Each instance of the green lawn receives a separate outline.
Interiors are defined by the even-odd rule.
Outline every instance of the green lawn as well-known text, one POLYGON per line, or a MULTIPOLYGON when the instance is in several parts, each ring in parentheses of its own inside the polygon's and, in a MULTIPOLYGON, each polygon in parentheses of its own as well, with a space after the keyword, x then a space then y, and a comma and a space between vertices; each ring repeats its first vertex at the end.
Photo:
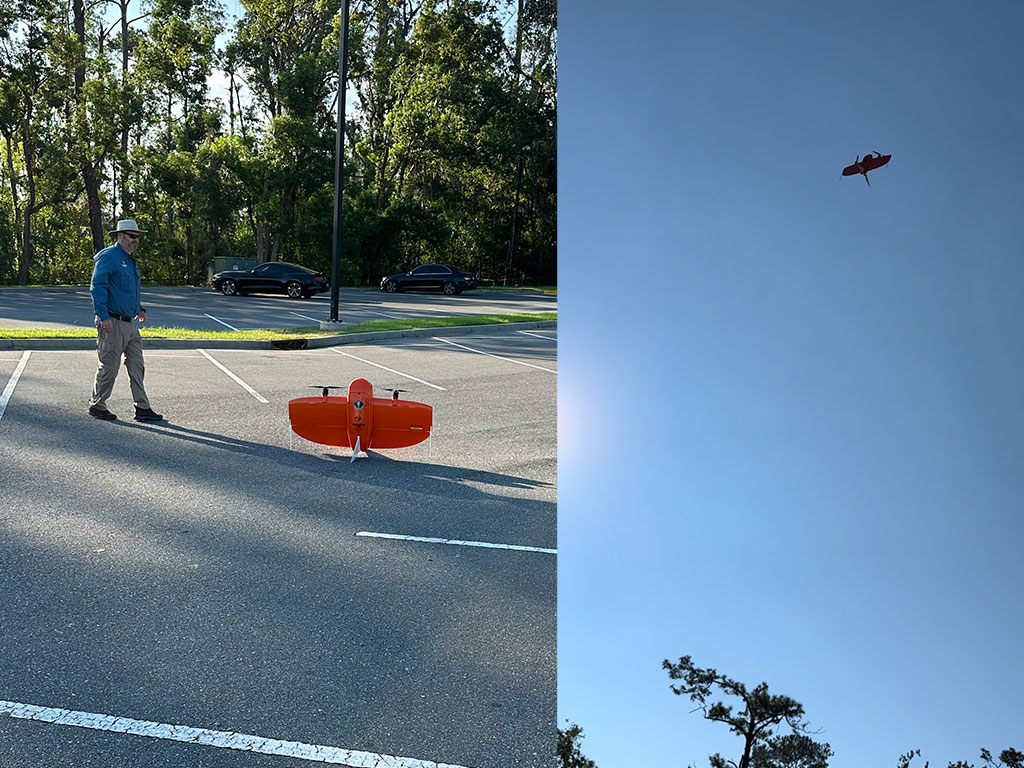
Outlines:
MULTIPOLYGON (((185 339, 264 340, 276 340, 343 335, 356 333, 493 324, 503 324, 521 322, 557 320, 557 312, 496 315, 481 315, 440 318, 422 318, 399 320, 375 320, 350 326, 342 331, 322 331, 319 326, 302 326, 286 329, 278 329, 243 331, 197 330, 180 328, 150 327, 140 326, 141 335, 146 338, 185 339)), ((0 328, 0 338, 95 338, 96 330, 91 328, 42 329, 32 328, 0 328)))

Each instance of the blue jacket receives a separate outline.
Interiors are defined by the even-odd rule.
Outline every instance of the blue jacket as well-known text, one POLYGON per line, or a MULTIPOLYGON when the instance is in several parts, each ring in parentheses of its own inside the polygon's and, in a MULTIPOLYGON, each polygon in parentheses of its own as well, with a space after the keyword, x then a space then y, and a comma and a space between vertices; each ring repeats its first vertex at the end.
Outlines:
POLYGON ((131 318, 137 315, 142 309, 140 302, 140 275, 136 260, 116 243, 96 253, 94 257, 95 265, 90 288, 95 313, 101 321, 109 319, 111 311, 131 318))

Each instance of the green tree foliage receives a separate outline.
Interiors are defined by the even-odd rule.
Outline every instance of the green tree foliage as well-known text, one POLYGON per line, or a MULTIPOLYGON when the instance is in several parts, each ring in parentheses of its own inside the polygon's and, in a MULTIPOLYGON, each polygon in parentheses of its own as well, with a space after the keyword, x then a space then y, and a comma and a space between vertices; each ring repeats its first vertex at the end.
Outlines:
POLYGON ((71 143, 65 128, 74 115, 72 94, 76 47, 72 31, 62 16, 67 9, 53 0, 19 0, 0 40, 0 72, 4 72, 0 87, 0 130, 5 146, 6 174, 17 234, 18 280, 24 284, 28 279, 37 254, 39 215, 60 208, 75 200, 80 193, 71 143))
POLYGON ((146 35, 140 38, 137 48, 138 76, 148 84, 153 102, 151 106, 153 114, 157 112, 156 105, 164 106, 163 122, 164 148, 168 151, 175 150, 193 152, 217 121, 209 112, 207 101, 207 82, 212 70, 215 40, 220 28, 221 10, 207 0, 156 0, 146 35))
POLYGON ((816 742, 810 738, 802 704, 787 696, 771 694, 765 681, 753 689, 710 668, 698 668, 689 656, 683 656, 676 664, 664 659, 662 666, 673 680, 682 682, 669 685, 674 694, 687 696, 703 711, 705 719, 724 724, 744 742, 739 761, 727 760, 718 753, 709 757, 713 768, 826 768, 832 753, 829 745, 816 742), (776 735, 777 729, 783 726, 789 728, 790 734, 776 735), (712 700, 722 695, 736 702, 727 704, 724 700, 712 700))
MULTIPOLYGON (((295 261, 326 271, 331 265, 341 0, 242 0, 242 13, 233 29, 226 29, 219 0, 16 0, 0 9, 0 282, 83 282, 91 272, 93 254, 116 218, 135 217, 149 230, 145 250, 148 280, 202 284, 213 256, 295 261)), ((548 284, 556 280, 556 6, 551 0, 351 0, 348 94, 346 117, 341 283, 373 285, 382 274, 440 260, 500 281, 510 264, 514 280, 548 284), (513 210, 516 214, 514 254, 510 252, 513 210)))
POLYGON ((469 1, 454 3, 424 2, 413 15, 407 2, 377 0, 354 19, 356 47, 351 69, 365 121, 357 127, 355 152, 364 170, 361 182, 363 205, 374 206, 381 227, 363 240, 359 258, 364 275, 407 269, 423 260, 423 249, 460 267, 496 278, 504 275, 517 185, 517 170, 523 147, 527 147, 515 263, 516 273, 554 281, 554 153, 555 115, 553 71, 548 84, 526 87, 513 62, 499 22, 486 3, 469 1), (395 241, 395 214, 401 210, 403 239, 395 241), (413 207, 420 210, 415 217, 408 216, 413 207))
POLYGON ((558 728, 557 746, 558 768, 597 768, 596 763, 582 754, 580 743, 583 737, 583 729, 579 726, 566 721, 568 726, 565 730, 558 728))
MULTIPOLYGON (((980 753, 980 758, 985 768, 1024 768, 1024 753, 1013 748, 1004 749, 996 759, 987 748, 981 748, 980 753)), ((897 763, 897 768, 909 768, 914 758, 920 756, 920 749, 914 749, 900 756, 897 763)), ((963 760, 953 761, 948 762, 948 768, 975 768, 974 764, 963 760)), ((925 761, 924 768, 928 768, 929 762, 925 761)))
POLYGON ((756 745, 752 751, 750 765, 754 768, 827 768, 829 759, 834 755, 829 745, 817 742, 804 733, 790 733, 780 736, 774 736, 763 743, 756 745))

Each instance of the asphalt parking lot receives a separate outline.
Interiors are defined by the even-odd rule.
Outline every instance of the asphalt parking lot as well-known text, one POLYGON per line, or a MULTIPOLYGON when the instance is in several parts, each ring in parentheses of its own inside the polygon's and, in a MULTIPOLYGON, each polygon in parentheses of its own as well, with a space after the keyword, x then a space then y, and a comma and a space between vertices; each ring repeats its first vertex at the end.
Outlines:
MULTIPOLYGON (((147 391, 167 423, 134 423, 126 373, 122 371, 108 405, 121 419, 102 423, 85 415, 97 359, 94 351, 0 351, 0 766, 301 766, 316 761, 355 766, 502 768, 551 765, 555 736, 556 330, 505 330, 498 333, 296 351, 147 349, 147 391), (345 385, 358 376, 434 407, 432 443, 350 459, 350 452, 289 438, 286 401, 313 393, 311 385, 345 385)), ((423 296, 415 304, 462 298, 423 296)))
MULTIPOLYGON (((153 326, 217 330, 245 330, 315 325, 330 318, 330 293, 325 293, 306 299, 289 299, 283 296, 259 294, 226 297, 207 288, 164 288, 142 287, 142 300, 153 326)), ((478 290, 455 296, 447 296, 434 292, 414 292, 391 294, 372 289, 342 288, 339 292, 338 320, 352 324, 375 320, 456 316, 461 315, 552 312, 557 310, 557 296, 533 292, 478 290)), ((0 289, 0 327, 12 328, 35 327, 47 328, 94 327, 94 315, 88 286, 48 288, 34 287, 0 289)))

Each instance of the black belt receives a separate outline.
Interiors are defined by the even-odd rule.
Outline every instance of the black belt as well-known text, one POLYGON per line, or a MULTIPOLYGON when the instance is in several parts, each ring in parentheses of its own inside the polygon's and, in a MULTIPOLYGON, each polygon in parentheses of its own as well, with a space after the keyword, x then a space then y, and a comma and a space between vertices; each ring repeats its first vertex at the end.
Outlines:
POLYGON ((117 313, 109 312, 110 317, 116 319, 126 322, 131 322, 134 318, 130 316, 121 315, 117 313))

